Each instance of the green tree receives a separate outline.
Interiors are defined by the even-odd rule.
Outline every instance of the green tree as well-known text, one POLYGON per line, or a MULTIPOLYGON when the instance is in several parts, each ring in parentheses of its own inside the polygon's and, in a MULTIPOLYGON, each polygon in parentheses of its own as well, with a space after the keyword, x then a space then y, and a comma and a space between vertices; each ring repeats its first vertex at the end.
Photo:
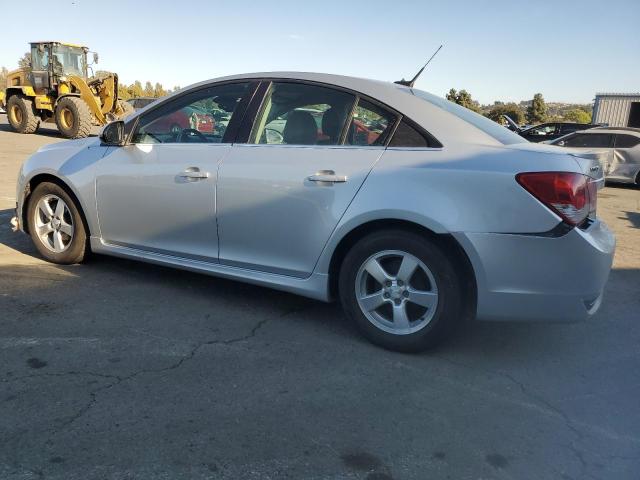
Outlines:
POLYGON ((547 107, 542 94, 540 93, 536 93, 533 98, 531 105, 527 109, 527 121, 532 124, 536 124, 544 122, 547 117, 547 107))
POLYGON ((568 111, 564 114, 564 120, 566 121, 586 124, 592 122, 592 116, 591 112, 588 112, 583 109, 579 108, 575 108, 568 111))
POLYGON ((123 84, 119 84, 118 87, 118 98, 123 100, 127 100, 131 98, 129 90, 127 86, 123 84))
POLYGON ((499 123, 502 123, 502 115, 506 115, 516 122, 518 124, 523 124, 525 117, 523 109, 518 105, 512 102, 505 104, 501 102, 496 102, 489 112, 485 115, 489 118, 499 123))
POLYGON ((29 68, 31 65, 31 54, 30 52, 26 52, 18 61, 19 68, 29 68))
POLYGON ((149 97, 153 97, 154 95, 154 89, 152 83, 149 81, 148 80, 145 84, 144 91, 144 96, 149 97))
POLYGON ((167 93, 164 89, 160 83, 156 83, 154 87, 153 93, 152 97, 153 96, 157 98, 165 96, 167 93))
POLYGON ((1 67, 0 70, 0 90, 4 90, 6 87, 6 83, 8 72, 7 68, 5 67, 1 67))
POLYGON ((129 98, 136 98, 140 97, 144 94, 141 82, 136 80, 133 84, 130 85, 127 89, 129 93, 129 98))
POLYGON ((451 101, 455 103, 471 110, 475 112, 480 112, 480 107, 478 102, 472 99, 471 94, 464 89, 457 91, 452 87, 446 95, 447 100, 451 101))

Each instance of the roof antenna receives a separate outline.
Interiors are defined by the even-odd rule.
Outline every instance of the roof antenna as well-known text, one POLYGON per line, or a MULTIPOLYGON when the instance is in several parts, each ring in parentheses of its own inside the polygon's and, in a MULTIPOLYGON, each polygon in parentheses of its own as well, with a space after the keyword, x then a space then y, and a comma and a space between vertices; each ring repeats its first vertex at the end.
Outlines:
POLYGON ((431 61, 433 59, 443 46, 444 45, 440 45, 438 48, 429 59, 426 63, 418 72, 413 78, 411 81, 404 80, 404 77, 403 79, 399 81, 395 81, 394 83, 413 88, 416 81, 431 61))

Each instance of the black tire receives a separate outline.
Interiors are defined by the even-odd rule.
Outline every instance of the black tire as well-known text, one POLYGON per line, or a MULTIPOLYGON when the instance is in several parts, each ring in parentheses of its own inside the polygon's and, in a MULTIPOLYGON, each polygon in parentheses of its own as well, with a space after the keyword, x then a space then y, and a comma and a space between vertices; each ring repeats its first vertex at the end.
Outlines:
POLYGON ((390 350, 405 352, 418 352, 435 346, 447 338, 464 315, 463 298, 461 291, 462 280, 456 272, 454 264, 445 251, 434 242, 424 236, 404 230, 385 230, 370 235, 360 240, 347 254, 342 264, 339 275, 339 293, 341 302, 347 315, 355 324, 363 335, 373 343, 390 350), (358 304, 356 280, 360 269, 368 259, 380 252, 392 250, 406 252, 421 261, 430 271, 435 281, 438 296, 437 305, 430 321, 420 329, 412 333, 400 334, 389 333, 380 328, 367 318, 358 304))
POLYGON ((29 197, 27 212, 27 222, 30 234, 35 246, 42 256, 53 263, 62 264, 73 264, 82 262, 89 252, 87 238, 87 233, 79 208, 73 198, 62 188, 58 185, 53 183, 45 182, 38 185, 34 190, 29 197), (38 208, 38 203, 42 198, 52 195, 62 199, 68 208, 68 215, 72 221, 72 225, 74 230, 71 241, 66 249, 61 252, 54 252, 44 244, 44 241, 37 235, 36 216, 36 211, 38 208))
POLYGON ((64 137, 72 139, 85 138, 90 134, 92 125, 92 117, 88 106, 81 98, 73 96, 67 96, 62 98, 57 102, 55 110, 55 122, 60 132, 64 137))
POLYGON ((32 100, 18 95, 12 95, 7 102, 7 114, 9 122, 13 129, 19 133, 28 134, 36 133, 41 120, 37 117, 35 108, 32 100))

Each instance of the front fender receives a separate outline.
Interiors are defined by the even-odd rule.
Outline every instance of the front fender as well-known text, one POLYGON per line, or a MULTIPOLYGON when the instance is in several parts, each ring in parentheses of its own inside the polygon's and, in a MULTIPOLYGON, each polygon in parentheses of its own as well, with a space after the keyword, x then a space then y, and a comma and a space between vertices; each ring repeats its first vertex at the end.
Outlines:
MULTIPOLYGON (((108 149, 100 145, 100 141, 93 136, 85 139, 56 143, 45 146, 25 161, 21 169, 18 180, 16 193, 18 218, 24 221, 25 205, 32 182, 44 176, 54 177, 57 181, 63 183, 73 194, 77 199, 87 222, 91 235, 99 235, 99 226, 97 219, 95 204, 95 163, 103 157, 108 149)), ((21 225, 23 232, 26 225, 21 225)))

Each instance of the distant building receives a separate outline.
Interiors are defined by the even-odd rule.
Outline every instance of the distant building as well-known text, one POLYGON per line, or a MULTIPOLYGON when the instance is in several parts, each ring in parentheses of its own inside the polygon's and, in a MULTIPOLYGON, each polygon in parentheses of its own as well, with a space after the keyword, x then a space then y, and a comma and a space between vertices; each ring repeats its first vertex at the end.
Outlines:
POLYGON ((635 127, 640 128, 640 93, 597 93, 593 110, 593 123, 604 123, 614 127, 635 127))

